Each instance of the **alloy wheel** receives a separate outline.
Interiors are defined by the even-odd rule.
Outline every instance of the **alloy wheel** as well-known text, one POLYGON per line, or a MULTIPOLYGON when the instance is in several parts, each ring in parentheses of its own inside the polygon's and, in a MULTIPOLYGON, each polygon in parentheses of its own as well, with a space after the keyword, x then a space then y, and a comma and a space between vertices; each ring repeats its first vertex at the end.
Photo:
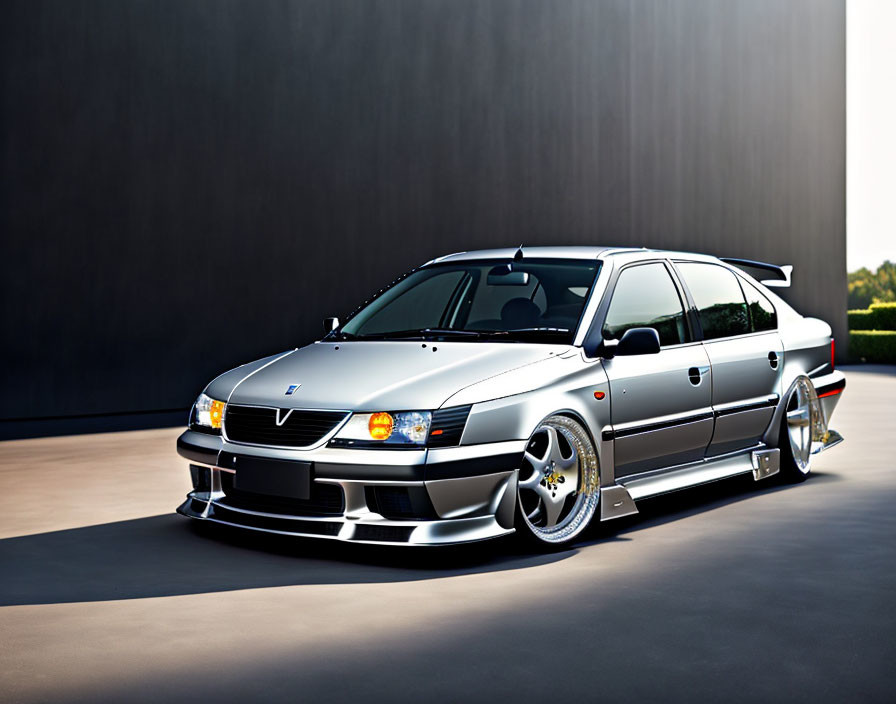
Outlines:
POLYGON ((529 440, 519 474, 518 491, 519 515, 523 529, 541 542, 553 544, 568 542, 587 526, 595 512, 599 499, 598 463, 592 442, 580 424, 566 416, 551 416, 540 424, 529 440))
POLYGON ((801 378, 797 382, 788 401, 786 413, 786 427, 791 456, 796 469, 804 475, 809 473, 811 452, 813 422, 812 395, 812 389, 809 383, 805 378, 801 378))

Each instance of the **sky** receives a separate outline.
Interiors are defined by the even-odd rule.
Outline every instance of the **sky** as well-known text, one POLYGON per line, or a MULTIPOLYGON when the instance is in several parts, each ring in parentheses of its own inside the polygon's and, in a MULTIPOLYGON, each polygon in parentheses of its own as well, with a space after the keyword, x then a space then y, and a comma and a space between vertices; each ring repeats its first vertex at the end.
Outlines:
POLYGON ((847 271, 853 271, 864 266, 873 270, 886 259, 896 262, 896 0, 847 0, 847 271))

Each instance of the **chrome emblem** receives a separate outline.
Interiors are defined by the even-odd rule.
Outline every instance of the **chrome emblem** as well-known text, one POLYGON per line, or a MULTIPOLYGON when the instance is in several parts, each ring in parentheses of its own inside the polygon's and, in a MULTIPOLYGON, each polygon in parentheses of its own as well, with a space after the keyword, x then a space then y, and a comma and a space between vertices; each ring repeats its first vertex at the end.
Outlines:
POLYGON ((276 411, 276 415, 275 422, 278 427, 283 425, 291 414, 294 409, 289 409, 287 410, 278 408, 276 411), (284 410, 286 411, 284 415, 284 410))
POLYGON ((285 393, 285 395, 291 395, 302 385, 300 384, 292 384, 290 385, 289 385, 285 393))

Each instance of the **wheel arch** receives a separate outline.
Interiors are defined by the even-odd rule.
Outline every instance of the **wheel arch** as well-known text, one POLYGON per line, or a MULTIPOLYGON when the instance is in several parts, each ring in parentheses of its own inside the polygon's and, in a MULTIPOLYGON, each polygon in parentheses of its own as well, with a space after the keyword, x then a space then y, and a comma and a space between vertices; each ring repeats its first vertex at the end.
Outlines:
POLYGON ((791 397, 794 392, 797 385, 803 379, 808 383, 811 391, 811 403, 816 406, 815 413, 821 412, 821 418, 825 418, 821 409, 815 391, 815 385, 811 378, 806 373, 798 373, 793 375, 791 380, 785 391, 780 396, 768 428, 762 439, 764 443, 770 446, 778 446, 780 439, 781 424, 791 397))
POLYGON ((543 420, 553 416, 561 416, 573 420, 581 425, 591 441, 596 453, 598 453, 598 445, 595 436, 586 419, 580 414, 574 410, 570 409, 564 409, 553 412, 547 415, 543 420))

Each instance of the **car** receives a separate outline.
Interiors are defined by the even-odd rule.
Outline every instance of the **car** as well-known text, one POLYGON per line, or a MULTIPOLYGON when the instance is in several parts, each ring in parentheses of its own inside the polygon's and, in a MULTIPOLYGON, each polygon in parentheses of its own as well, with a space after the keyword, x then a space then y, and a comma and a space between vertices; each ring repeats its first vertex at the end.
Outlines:
POLYGON ((635 514, 642 499, 739 475, 802 481, 809 474, 813 455, 843 440, 828 424, 845 386, 845 375, 835 368, 834 343, 828 323, 801 315, 769 288, 789 285, 792 267, 690 253, 615 247, 522 247, 457 253, 429 261, 385 287, 345 320, 325 319, 325 335, 315 343, 240 366, 215 378, 198 397, 176 449, 189 463, 193 488, 177 511, 190 518, 272 533, 394 545, 439 545, 478 541, 513 534, 546 550, 575 541, 591 523, 635 514))

